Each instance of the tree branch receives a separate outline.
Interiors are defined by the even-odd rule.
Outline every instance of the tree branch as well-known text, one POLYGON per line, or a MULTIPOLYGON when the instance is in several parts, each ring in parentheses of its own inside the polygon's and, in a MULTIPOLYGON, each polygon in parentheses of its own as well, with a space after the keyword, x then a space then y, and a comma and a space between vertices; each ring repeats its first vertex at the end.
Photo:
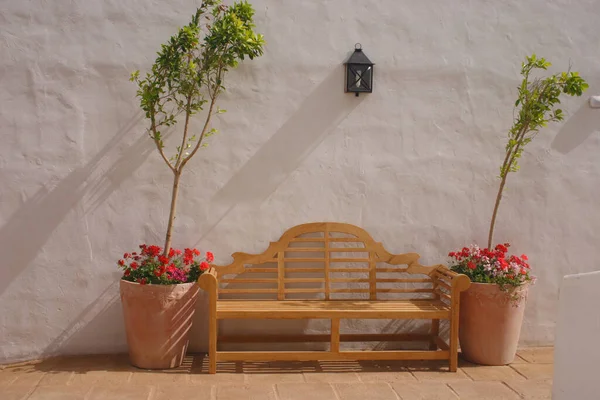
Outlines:
POLYGON ((175 173, 176 171, 175 169, 166 157, 166 156, 160 142, 157 137, 156 125, 154 117, 154 113, 152 113, 151 116, 151 130, 153 134, 152 138, 161 156, 167 165, 171 170, 171 171, 175 173))
MULTIPOLYGON (((223 68, 222 63, 218 69, 214 87, 212 93, 210 93, 210 85, 209 88, 209 92, 211 100, 207 115, 206 120, 197 143, 192 152, 186 157, 183 160, 179 166, 179 170, 182 170, 189 160, 194 156, 201 146, 204 137, 206 133, 211 120, 213 114, 213 110, 216 103, 218 92, 220 85, 219 81, 222 80, 222 76, 223 68)), ((210 84, 210 77, 208 77, 209 86, 210 84)))

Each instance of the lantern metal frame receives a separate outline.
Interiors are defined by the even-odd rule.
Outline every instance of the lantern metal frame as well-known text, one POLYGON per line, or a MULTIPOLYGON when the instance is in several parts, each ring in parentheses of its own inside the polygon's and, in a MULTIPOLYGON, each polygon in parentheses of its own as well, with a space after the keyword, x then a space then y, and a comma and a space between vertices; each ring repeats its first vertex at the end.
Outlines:
POLYGON ((362 50, 362 46, 360 43, 356 43, 354 52, 344 64, 345 68, 345 92, 350 93, 355 93, 356 97, 361 93, 372 93, 373 89, 374 63, 373 64, 362 50))

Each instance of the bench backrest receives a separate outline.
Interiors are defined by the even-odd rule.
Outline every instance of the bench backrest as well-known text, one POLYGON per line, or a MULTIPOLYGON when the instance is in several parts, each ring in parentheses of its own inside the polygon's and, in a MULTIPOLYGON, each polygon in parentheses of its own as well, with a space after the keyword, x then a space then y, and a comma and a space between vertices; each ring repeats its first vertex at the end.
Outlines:
POLYGON ((428 267, 418 264, 419 256, 416 252, 396 255, 386 251, 381 243, 375 241, 365 230, 353 225, 342 223, 323 222, 299 225, 286 231, 277 242, 271 242, 267 250, 261 254, 234 253, 232 264, 225 266, 215 266, 219 282, 219 298, 224 299, 296 300, 305 299, 360 299, 381 300, 395 298, 435 298, 431 273, 436 267, 428 267))

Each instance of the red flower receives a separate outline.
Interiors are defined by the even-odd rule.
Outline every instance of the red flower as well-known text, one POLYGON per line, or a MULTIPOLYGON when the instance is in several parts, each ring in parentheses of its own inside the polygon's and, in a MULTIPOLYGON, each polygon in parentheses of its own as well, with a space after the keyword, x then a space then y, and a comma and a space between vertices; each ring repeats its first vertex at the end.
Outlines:
POLYGON ((126 269, 124 273, 124 276, 130 276, 130 272, 131 273, 129 269, 126 269))
POLYGON ((162 249, 158 246, 153 245, 151 246, 150 246, 145 249, 148 255, 153 256, 158 256, 161 252, 162 249))
POLYGON ((528 257, 524 254, 522 254, 521 256, 521 260, 522 259, 526 261, 528 260, 528 257))
POLYGON ((195 256, 199 256, 201 254, 199 250, 195 249, 192 250, 192 251, 195 256))
POLYGON ((163 264, 168 264, 170 260, 169 259, 168 257, 165 257, 161 255, 161 256, 158 257, 159 262, 163 264))
POLYGON ((169 258, 171 258, 175 255, 175 251, 172 247, 169 251, 169 255, 168 253, 169 258))
POLYGON ((527 274, 527 270, 525 269, 521 269, 520 273, 523 275, 526 275, 527 274))
POLYGON ((469 261, 467 265, 469 269, 473 270, 476 269, 477 266, 476 265, 473 261, 469 261))
POLYGON ((214 261, 214 256, 212 252, 206 252, 206 261, 210 263, 214 261))
POLYGON ((508 264, 504 258, 500 258, 498 261, 502 270, 505 271, 508 269, 508 264))
POLYGON ((132 262, 130 266, 132 268, 130 269, 136 270, 138 267, 138 263, 136 262, 132 262))
POLYGON ((125 261, 121 259, 121 260, 118 261, 118 265, 120 266, 124 266, 125 265, 125 261))
POLYGON ((183 261, 185 265, 188 265, 192 263, 193 261, 194 255, 192 250, 188 248, 187 248, 185 249, 184 250, 184 254, 183 261))
POLYGON ((142 278, 139 283, 142 285, 145 285, 147 283, 147 279, 146 278, 142 278))
POLYGON ((131 255, 128 253, 124 253, 123 258, 129 258, 131 255))
POLYGON ((201 271, 205 271, 209 269, 210 267, 210 265, 205 261, 200 264, 200 269, 201 271))
POLYGON ((163 275, 166 271, 166 266, 164 265, 162 265, 154 272, 155 276, 159 277, 163 275))

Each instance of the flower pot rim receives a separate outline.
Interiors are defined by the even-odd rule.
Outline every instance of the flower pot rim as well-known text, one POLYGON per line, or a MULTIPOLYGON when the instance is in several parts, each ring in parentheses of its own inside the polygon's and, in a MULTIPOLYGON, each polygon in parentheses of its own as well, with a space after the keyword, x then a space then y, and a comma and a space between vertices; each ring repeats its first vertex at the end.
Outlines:
MULTIPOLYGON (((500 287, 500 285, 496 283, 489 283, 475 282, 471 281, 471 285, 490 286, 495 286, 500 287)), ((531 284, 528 282, 526 282, 521 285, 513 287, 516 289, 528 286, 531 284)))
POLYGON ((192 282, 179 283, 173 284, 152 284, 148 283, 143 285, 137 282, 133 282, 122 279, 120 279, 120 284, 125 284, 135 286, 145 286, 152 287, 153 289, 161 287, 162 288, 172 288, 177 286, 188 285, 193 285, 197 283, 196 281, 192 282))

